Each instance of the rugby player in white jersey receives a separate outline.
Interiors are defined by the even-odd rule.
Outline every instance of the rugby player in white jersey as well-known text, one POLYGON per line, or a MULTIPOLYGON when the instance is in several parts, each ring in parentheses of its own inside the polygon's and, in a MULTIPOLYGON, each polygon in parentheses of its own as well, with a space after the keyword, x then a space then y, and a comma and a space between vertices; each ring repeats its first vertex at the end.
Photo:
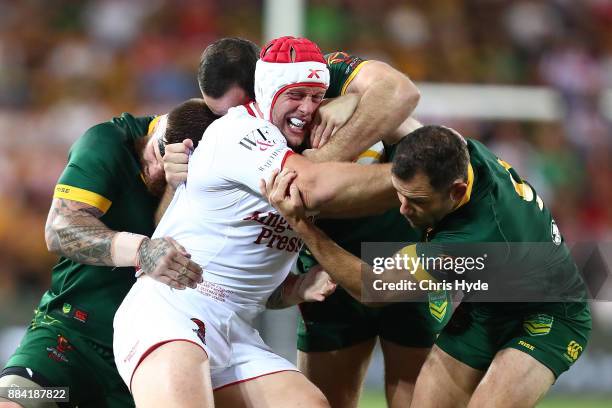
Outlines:
POLYGON ((302 245, 301 240, 259 192, 258 182, 283 168, 295 169, 299 175, 295 181, 301 189, 307 208, 347 216, 356 216, 384 210, 398 204, 389 176, 390 165, 363 165, 344 163, 313 163, 298 154, 308 133, 309 125, 329 83, 329 73, 318 47, 307 39, 284 37, 272 41, 263 49, 255 73, 256 102, 230 109, 228 113, 209 127, 190 161, 187 182, 178 189, 153 236, 171 236, 187 249, 204 271, 203 280, 195 289, 174 290, 145 276, 139 278, 114 317, 114 352, 119 372, 131 391, 138 406, 191 407, 231 406, 284 407, 288 406, 321 407, 329 406, 322 393, 289 362, 272 352, 252 326, 253 319, 264 309, 267 298, 286 277, 302 245))

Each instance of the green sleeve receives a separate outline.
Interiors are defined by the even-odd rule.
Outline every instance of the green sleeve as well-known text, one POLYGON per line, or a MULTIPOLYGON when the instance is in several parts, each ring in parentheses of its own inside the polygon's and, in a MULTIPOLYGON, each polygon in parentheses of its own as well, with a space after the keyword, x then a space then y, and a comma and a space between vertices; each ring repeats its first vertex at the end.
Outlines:
POLYGON ((341 96, 350 83, 361 68, 366 62, 368 61, 359 57, 350 55, 348 53, 339 51, 327 54, 325 57, 330 74, 330 85, 326 93, 325 98, 331 98, 341 96))
POLYGON ((416 248, 417 256, 422 257, 424 268, 427 272, 438 280, 452 281, 458 279, 471 279, 488 276, 494 271, 500 271, 508 262, 509 248, 506 242, 488 242, 469 228, 450 231, 444 231, 437 234, 430 241, 417 243, 416 248))
POLYGON ((70 150, 68 158, 68 163, 58 181, 55 192, 55 197, 72 199, 92 205, 106 212, 112 203, 124 190, 134 185, 134 173, 139 174, 138 161, 134 153, 133 142, 126 134, 126 129, 111 122, 107 122, 93 127, 86 131, 84 135, 76 141, 70 150))

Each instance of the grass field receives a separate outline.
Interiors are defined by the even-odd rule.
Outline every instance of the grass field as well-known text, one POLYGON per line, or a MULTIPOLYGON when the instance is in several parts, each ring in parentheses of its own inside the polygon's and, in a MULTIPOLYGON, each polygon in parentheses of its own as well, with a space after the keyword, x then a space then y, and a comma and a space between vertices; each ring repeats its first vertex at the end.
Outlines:
MULTIPOLYGON (((568 398, 557 396, 552 396, 545 399, 542 403, 538 404, 537 408, 612 408, 612 396, 607 399, 568 398)), ((362 396, 359 406, 361 408, 386 408, 384 395, 382 392, 370 391, 365 391, 362 396)))

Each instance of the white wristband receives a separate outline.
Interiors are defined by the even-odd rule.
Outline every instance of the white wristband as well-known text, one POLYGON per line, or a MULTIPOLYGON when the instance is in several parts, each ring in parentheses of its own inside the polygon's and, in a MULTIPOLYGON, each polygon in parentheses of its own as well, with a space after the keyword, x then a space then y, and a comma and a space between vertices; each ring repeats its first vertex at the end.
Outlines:
POLYGON ((111 256, 114 266, 121 267, 137 266, 137 256, 138 250, 144 239, 148 238, 147 236, 125 232, 120 232, 115 234, 112 240, 111 247, 111 256))

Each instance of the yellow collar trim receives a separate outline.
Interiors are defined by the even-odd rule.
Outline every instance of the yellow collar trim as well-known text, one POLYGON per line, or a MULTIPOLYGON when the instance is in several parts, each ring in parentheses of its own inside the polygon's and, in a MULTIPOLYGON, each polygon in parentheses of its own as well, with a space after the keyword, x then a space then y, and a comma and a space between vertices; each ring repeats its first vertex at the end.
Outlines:
POLYGON ((160 120, 163 115, 158 115, 149 123, 147 135, 152 134, 155 128, 155 127, 160 120))
POLYGON ((470 163, 468 163, 468 173, 467 188, 465 193, 459 204, 454 208, 457 209, 469 202, 471 195, 473 186, 474 178, 474 172, 472 167, 470 163))

